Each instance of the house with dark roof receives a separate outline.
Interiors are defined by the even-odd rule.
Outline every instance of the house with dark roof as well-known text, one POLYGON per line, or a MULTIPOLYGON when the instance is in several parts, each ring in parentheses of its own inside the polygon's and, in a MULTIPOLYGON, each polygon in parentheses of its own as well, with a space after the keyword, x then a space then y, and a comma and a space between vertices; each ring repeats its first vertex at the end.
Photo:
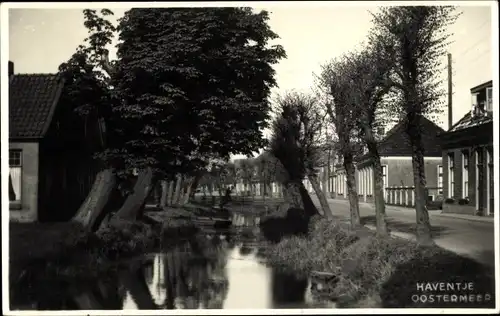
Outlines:
MULTIPOLYGON (((412 149, 402 121, 397 124, 379 141, 378 148, 381 158, 386 204, 413 207, 415 199, 414 192, 414 184, 412 164, 412 149)), ((442 151, 436 137, 445 131, 429 119, 423 118, 421 127, 424 155, 425 171, 427 186, 428 201, 438 200, 442 194, 442 151)), ((355 159, 356 176, 356 185, 359 197, 361 202, 373 202, 374 179, 371 155, 366 152, 355 159)), ((331 197, 341 199, 348 199, 346 172, 342 164, 337 163, 331 179, 331 197)))
POLYGON ((91 154, 92 143, 91 139, 99 137, 91 132, 96 125, 92 119, 83 120, 74 110, 68 102, 63 101, 64 81, 59 74, 14 74, 14 64, 9 61, 9 199, 10 219, 14 221, 64 221, 72 217, 89 192, 97 170, 91 154))
POLYGON ((442 155, 444 172, 444 187, 443 192, 446 199, 443 205, 443 212, 450 213, 460 213, 464 214, 494 216, 494 176, 493 169, 494 165, 493 150, 493 89, 492 80, 471 88, 472 106, 471 111, 466 114, 445 133, 441 135, 440 140, 443 151, 442 155))

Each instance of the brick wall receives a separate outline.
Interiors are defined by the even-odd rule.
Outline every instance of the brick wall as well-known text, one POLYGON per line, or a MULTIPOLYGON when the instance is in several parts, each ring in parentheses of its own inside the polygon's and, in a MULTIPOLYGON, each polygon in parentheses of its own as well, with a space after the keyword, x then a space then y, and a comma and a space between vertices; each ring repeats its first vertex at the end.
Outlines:
MULTIPOLYGON (((476 182, 476 175, 477 171, 476 160, 476 153, 469 147, 467 148, 461 148, 449 150, 443 152, 443 173, 444 190, 445 197, 449 197, 448 193, 449 191, 449 176, 448 155, 453 152, 454 158, 454 191, 452 195, 453 199, 458 199, 463 198, 463 176, 462 172, 463 164, 462 154, 465 149, 469 152, 469 164, 468 187, 468 196, 471 204, 476 206, 476 191, 477 187, 476 182)), ((483 154, 484 156, 483 161, 484 175, 482 183, 478 186, 485 188, 484 202, 486 203, 486 188, 487 184, 486 169, 487 168, 486 161, 486 150, 483 154)))

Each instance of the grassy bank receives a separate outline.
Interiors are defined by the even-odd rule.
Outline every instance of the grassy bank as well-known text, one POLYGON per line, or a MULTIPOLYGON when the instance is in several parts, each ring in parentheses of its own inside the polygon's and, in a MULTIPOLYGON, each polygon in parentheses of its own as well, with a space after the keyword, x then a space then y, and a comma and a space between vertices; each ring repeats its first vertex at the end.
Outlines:
POLYGON ((301 273, 309 273, 313 271, 329 272, 337 276, 328 282, 323 295, 337 301, 340 307, 363 307, 367 308, 388 307, 494 307, 494 271, 472 260, 435 246, 423 247, 407 240, 389 237, 377 237, 373 232, 366 230, 355 232, 351 231, 348 226, 335 221, 313 216, 309 225, 309 232, 307 236, 286 236, 278 243, 273 245, 267 250, 266 254, 272 264, 284 266, 301 273), (468 291, 439 293, 419 290, 417 286, 427 282, 472 282, 474 290, 468 291), (491 294, 491 300, 487 302, 459 302, 451 302, 451 298, 440 297, 441 302, 434 296, 434 303, 429 302, 430 294, 475 294, 491 294))
POLYGON ((48 276, 76 277, 80 275, 85 277, 105 271, 121 261, 152 250, 158 247, 160 237, 180 237, 184 235, 191 235, 198 230, 193 224, 193 220, 196 216, 196 211, 191 207, 184 208, 172 208, 162 211, 168 215, 161 225, 140 221, 131 222, 127 221, 120 221, 119 228, 109 227, 97 233, 87 233, 77 224, 69 222, 59 223, 21 223, 11 222, 9 228, 9 242, 10 278, 15 282, 41 273, 48 276))
POLYGON ((44 276, 77 277, 81 275, 87 277, 105 270, 115 262, 123 258, 128 258, 153 248, 157 245, 160 234, 160 230, 142 222, 122 222, 119 228, 107 228, 98 234, 85 232, 78 224, 68 222, 66 223, 10 223, 9 244, 10 277, 12 282, 18 282, 24 279, 44 276))
MULTIPOLYGON (((54 288, 78 290, 72 284, 96 284, 100 281, 115 278, 118 271, 125 267, 127 271, 133 271, 135 265, 140 266, 147 257, 142 254, 158 251, 161 248, 175 247, 184 241, 188 241, 202 250, 210 248, 195 238, 198 229, 193 223, 194 214, 189 210, 181 208, 173 208, 163 211, 168 215, 162 225, 152 225, 153 221, 149 224, 145 222, 119 222, 119 229, 111 228, 101 231, 97 234, 84 232, 79 225, 72 223, 10 223, 10 265, 10 288, 11 302, 28 302, 30 297, 34 298, 38 297, 47 290, 47 284, 54 284, 54 288)), ((52 293, 50 297, 58 297, 59 293, 52 293)))

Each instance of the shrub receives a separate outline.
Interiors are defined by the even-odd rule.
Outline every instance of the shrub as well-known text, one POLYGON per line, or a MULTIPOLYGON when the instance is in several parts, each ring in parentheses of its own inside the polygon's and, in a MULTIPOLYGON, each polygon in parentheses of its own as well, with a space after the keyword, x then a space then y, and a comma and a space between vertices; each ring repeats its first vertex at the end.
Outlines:
POLYGON ((443 201, 439 201, 435 200, 437 201, 428 201, 426 205, 427 205, 428 210, 432 210, 441 209, 443 201))
POLYGON ((290 208, 285 211, 285 207, 287 203, 281 205, 271 214, 263 217, 260 222, 260 229, 266 239, 273 242, 279 242, 284 237, 294 235, 304 235, 308 233, 310 217, 306 214, 304 210, 296 208, 290 208))
POLYGON ((468 198, 461 198, 463 199, 459 199, 458 202, 459 205, 468 205, 469 203, 469 202, 468 198))
POLYGON ((455 200, 452 198, 448 198, 443 202, 446 204, 454 204, 455 200))

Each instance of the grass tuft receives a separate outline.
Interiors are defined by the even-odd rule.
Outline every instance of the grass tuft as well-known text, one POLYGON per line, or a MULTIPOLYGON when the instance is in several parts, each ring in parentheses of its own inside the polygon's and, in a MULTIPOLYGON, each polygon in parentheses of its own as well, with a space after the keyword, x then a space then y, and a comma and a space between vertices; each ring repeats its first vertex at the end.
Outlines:
MULTIPOLYGON (((490 293, 494 299, 494 285, 493 271, 478 263, 436 246, 420 246, 415 242, 398 238, 377 236, 374 232, 350 230, 348 226, 329 219, 317 217, 311 218, 308 236, 287 236, 267 250, 266 254, 271 264, 288 267, 300 273, 309 273, 313 271, 329 272, 336 275, 335 282, 328 283, 328 297, 337 301, 340 307, 456 307, 460 303, 444 302, 430 304, 416 303, 412 301, 412 295, 420 293, 416 289, 416 284, 420 282, 474 282, 476 294, 490 293)), ((459 306, 480 307, 494 306, 494 300, 487 302, 464 303, 459 306)))

